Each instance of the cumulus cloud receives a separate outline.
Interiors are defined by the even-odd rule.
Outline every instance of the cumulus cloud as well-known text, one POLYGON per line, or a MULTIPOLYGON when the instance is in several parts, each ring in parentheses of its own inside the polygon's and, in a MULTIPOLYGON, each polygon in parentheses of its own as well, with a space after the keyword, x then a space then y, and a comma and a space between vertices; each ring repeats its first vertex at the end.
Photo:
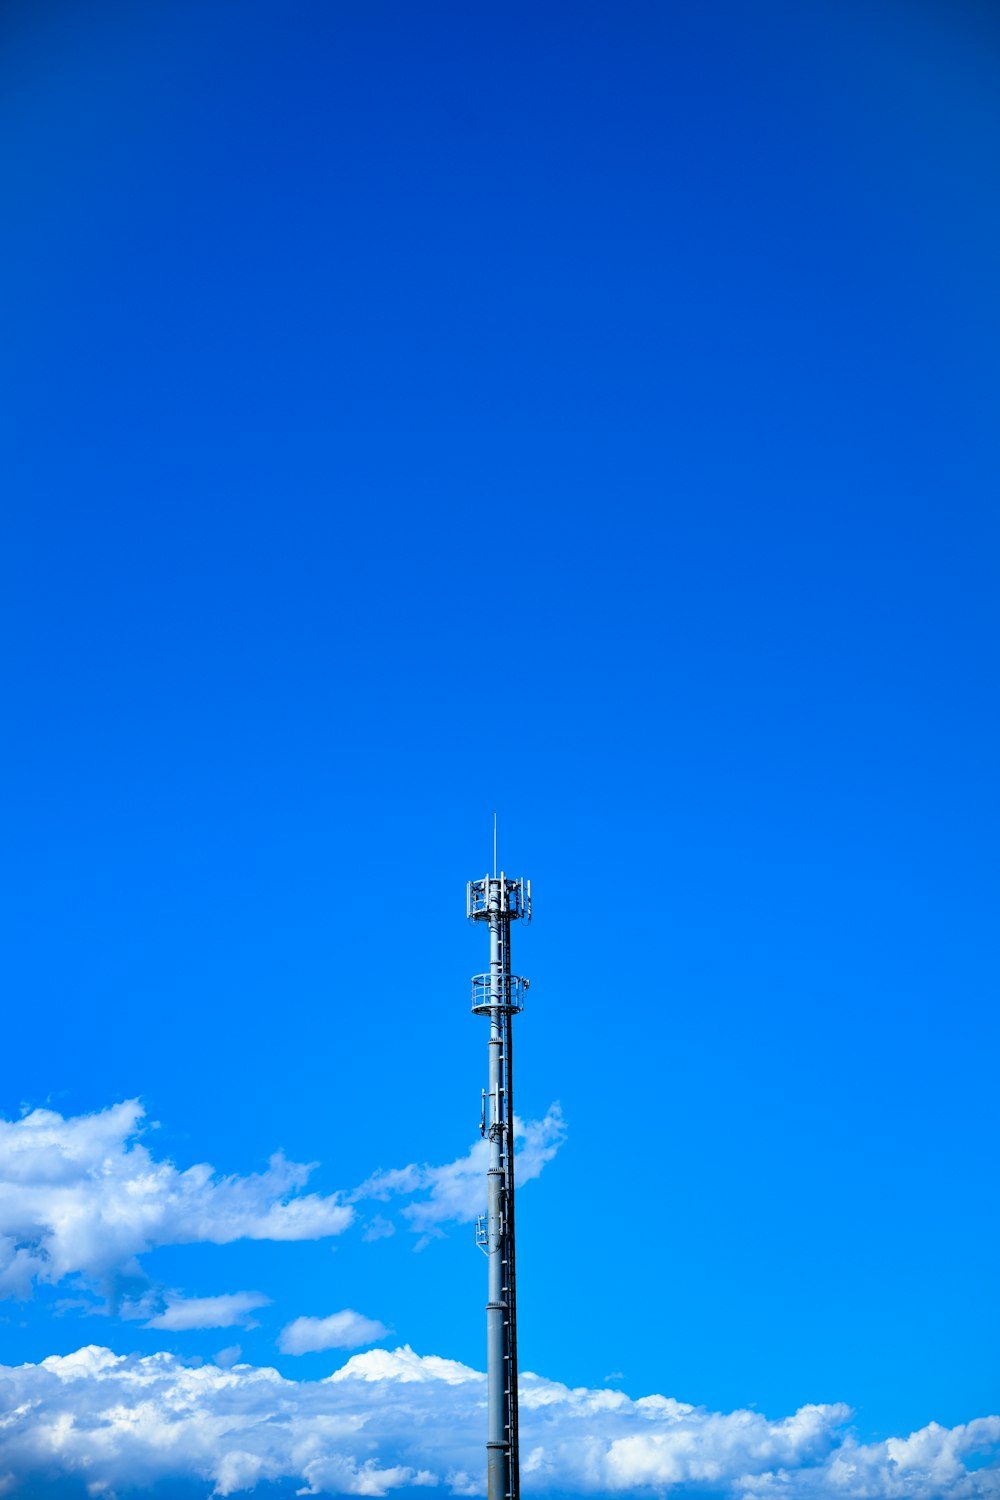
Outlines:
POLYGON ((54 1283, 74 1273, 100 1284, 117 1275, 141 1275, 137 1256, 157 1246, 197 1242, 224 1244, 237 1240, 305 1240, 340 1234, 352 1223, 356 1211, 337 1194, 326 1196, 302 1191, 313 1168, 275 1154, 264 1173, 222 1176, 206 1163, 181 1170, 168 1160, 156 1158, 138 1138, 145 1115, 140 1102, 132 1100, 98 1112, 67 1118, 47 1109, 36 1109, 15 1122, 0 1120, 0 1296, 29 1296, 34 1281, 54 1283))
MULTIPOLYGON (((481 1373, 450 1359, 418 1355, 407 1347, 356 1354, 325 1380, 296 1383, 267 1368, 188 1366, 170 1354, 124 1358, 94 1347, 17 1368, 0 1367, 0 1399, 7 1414, 0 1430, 0 1479, 13 1488, 52 1478, 84 1478, 92 1493, 184 1480, 201 1482, 218 1497, 244 1493, 264 1481, 294 1483, 301 1495, 382 1495, 419 1486, 438 1486, 451 1495, 481 1495, 486 1385, 481 1373)), ((865 1446, 848 1430, 849 1409, 841 1405, 809 1405, 777 1421, 750 1410, 716 1414, 657 1394, 633 1400, 619 1391, 572 1388, 527 1373, 521 1381, 521 1450, 525 1490, 596 1495, 708 1494, 726 1500, 829 1500, 998 1500, 1000 1417, 990 1416, 950 1429, 932 1424, 909 1436, 865 1446)))
MULTIPOLYGON (((401 1210, 413 1230, 422 1234, 434 1233, 445 1222, 472 1222, 484 1207, 486 1173, 489 1154, 489 1141, 482 1139, 474 1144, 466 1155, 444 1166, 412 1165, 377 1172, 350 1195, 350 1201, 373 1200, 385 1202, 396 1196, 424 1195, 401 1210)), ((551 1105, 542 1119, 525 1121, 515 1115, 515 1167, 518 1184, 522 1184, 539 1176, 545 1165, 553 1159, 566 1138, 567 1128, 560 1106, 557 1101, 551 1105)))
MULTIPOLYGON (((224 1244, 241 1239, 296 1241, 339 1235, 356 1220, 355 1201, 410 1197, 400 1216, 425 1237, 446 1221, 470 1221, 481 1208, 488 1144, 478 1141, 466 1155, 444 1166, 415 1165, 376 1174, 351 1195, 304 1192, 314 1165, 291 1162, 278 1152, 261 1173, 222 1175, 205 1162, 182 1169, 166 1158, 157 1158, 141 1138, 146 1114, 136 1099, 96 1112, 67 1118, 49 1109, 35 1109, 17 1121, 0 1120, 0 1297, 28 1297, 35 1283, 54 1284, 71 1275, 104 1289, 119 1287, 115 1301, 125 1317, 152 1318, 152 1326, 172 1329, 209 1325, 174 1320, 197 1316, 195 1306, 174 1312, 162 1294, 151 1294, 138 1257, 156 1247, 197 1242, 224 1244)), ((514 1122, 519 1181, 536 1177, 565 1139, 565 1124, 557 1103, 539 1120, 514 1122)), ((393 1234, 392 1222, 376 1213, 363 1232, 372 1241, 393 1234)), ((206 1299, 204 1316, 222 1311, 226 1299, 206 1299)))
POLYGON ((324 1318, 304 1316, 297 1318, 283 1328, 279 1336, 278 1345, 282 1352, 295 1355, 329 1349, 350 1349, 373 1343, 385 1337, 389 1330, 379 1321, 365 1317, 351 1309, 346 1309, 324 1318))
POLYGON ((176 1295, 167 1295, 165 1309, 150 1319, 144 1326, 171 1331, 230 1327, 238 1325, 250 1327, 256 1326, 251 1316, 254 1311, 269 1304, 270 1299, 258 1293, 241 1292, 216 1296, 184 1298, 176 1295))

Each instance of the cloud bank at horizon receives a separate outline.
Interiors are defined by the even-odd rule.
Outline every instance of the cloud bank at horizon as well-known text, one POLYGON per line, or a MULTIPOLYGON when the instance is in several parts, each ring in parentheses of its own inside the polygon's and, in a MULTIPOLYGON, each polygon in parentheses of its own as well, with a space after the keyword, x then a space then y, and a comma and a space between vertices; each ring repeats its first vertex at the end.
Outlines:
MULTIPOLYGON (((294 1482, 300 1495, 371 1495, 434 1487, 446 1494, 471 1497, 482 1493, 485 1381, 481 1373, 448 1358, 416 1355, 408 1346, 356 1355, 324 1380, 296 1382, 267 1367, 190 1366, 170 1353, 125 1357, 92 1345, 74 1353, 16 1367, 0 1367, 0 1400, 7 1416, 0 1430, 0 1495, 41 1480, 77 1478, 97 1495, 119 1484, 142 1488, 185 1480, 205 1484, 205 1495, 236 1496, 264 1482, 294 1482)), ((617 1391, 576 1389, 527 1373, 521 1380, 521 1447, 525 1491, 635 1496, 691 1491, 728 1500, 903 1500, 993 1500, 1000 1495, 1000 1468, 974 1466, 997 1457, 1000 1417, 990 1416, 950 1429, 932 1423, 908 1437, 860 1445, 849 1432, 850 1409, 843 1405, 809 1405, 776 1422, 754 1411, 712 1412, 655 1394, 635 1400, 617 1391)))

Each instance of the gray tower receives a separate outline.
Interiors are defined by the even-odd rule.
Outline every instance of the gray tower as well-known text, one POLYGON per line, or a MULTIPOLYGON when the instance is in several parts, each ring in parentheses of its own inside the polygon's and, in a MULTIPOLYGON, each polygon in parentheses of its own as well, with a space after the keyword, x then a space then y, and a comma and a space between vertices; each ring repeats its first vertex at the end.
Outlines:
POLYGON ((488 1500, 519 1500, 518 1404, 515 1240, 512 1018, 522 1007, 528 981, 511 973, 510 938, 513 920, 531 921, 531 881, 508 879, 502 872, 468 883, 467 900, 468 919, 488 925, 490 944, 490 970, 472 979, 472 1013, 490 1018, 488 1089, 483 1089, 481 1130, 490 1139, 487 1212, 477 1223, 477 1241, 488 1258, 487 1347, 488 1416, 487 1451, 488 1500))

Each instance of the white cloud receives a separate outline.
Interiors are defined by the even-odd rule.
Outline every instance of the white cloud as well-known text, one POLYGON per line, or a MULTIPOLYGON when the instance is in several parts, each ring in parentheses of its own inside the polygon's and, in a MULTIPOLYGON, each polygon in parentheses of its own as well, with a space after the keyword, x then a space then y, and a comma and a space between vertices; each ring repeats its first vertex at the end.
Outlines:
POLYGON ((1000 1417, 990 1416, 948 1429, 934 1422, 905 1438, 891 1438, 882 1442, 860 1445, 849 1438, 831 1455, 824 1469, 800 1474, 783 1468, 748 1479, 740 1500, 825 1500, 831 1496, 867 1500, 971 1500, 1000 1496, 1000 1417), (991 1466, 970 1470, 963 1461, 969 1455, 975 1460, 986 1454, 991 1466))
POLYGON ((258 1293, 242 1292, 238 1293, 198 1298, 186 1298, 168 1294, 164 1310, 150 1319, 144 1326, 172 1331, 230 1327, 238 1325, 250 1327, 256 1326, 250 1317, 254 1311, 270 1303, 270 1299, 258 1293))
POLYGON ((324 1318, 303 1316, 295 1319, 283 1328, 278 1339, 278 1345, 282 1352, 294 1355, 331 1349, 350 1349, 373 1343, 385 1337, 389 1331, 381 1322, 366 1317, 349 1308, 324 1318))
POLYGON ((0 1120, 0 1296, 28 1296, 34 1281, 54 1283, 75 1272, 96 1283, 117 1275, 141 1275, 136 1257, 157 1246, 197 1242, 225 1244, 239 1239, 301 1241, 339 1234, 352 1223, 356 1211, 336 1193, 328 1196, 301 1192, 313 1168, 274 1154, 266 1171, 259 1174, 220 1176, 206 1163, 181 1170, 168 1160, 157 1159, 138 1139, 145 1113, 138 1101, 132 1100, 104 1110, 67 1119, 41 1108, 14 1122, 0 1120))
MULTIPOLYGON (((161 1293, 150 1292, 138 1257, 156 1247, 197 1242, 224 1244, 240 1239, 295 1241, 339 1235, 355 1221, 358 1199, 414 1198, 401 1211, 413 1229, 426 1236, 446 1221, 470 1221, 482 1207, 488 1143, 478 1141, 465 1156, 443 1166, 412 1166, 377 1174, 351 1195, 306 1193, 304 1189, 315 1164, 298 1164, 276 1153, 263 1173, 222 1176, 204 1162, 184 1169, 155 1155, 140 1138, 145 1118, 142 1105, 134 1099, 98 1112, 68 1118, 48 1109, 35 1109, 17 1121, 0 1120, 0 1296, 27 1297, 36 1282, 55 1284, 72 1274, 106 1290, 134 1278, 130 1298, 119 1303, 124 1317, 153 1319, 152 1327, 175 1328, 197 1326, 170 1320, 195 1315, 195 1308, 174 1314, 161 1293)), ((556 1103, 541 1121, 516 1122, 518 1180, 529 1181, 552 1159, 565 1137, 564 1120, 556 1103)), ((377 1213, 366 1227, 363 1236, 371 1241, 392 1234, 392 1222, 377 1213)))
MULTIPOLYGON (((486 1175, 489 1153, 489 1142, 482 1138, 472 1146, 466 1155, 444 1166, 411 1165, 377 1172, 350 1195, 350 1201, 368 1200, 387 1201, 392 1197, 422 1193, 426 1195, 402 1209, 402 1214, 413 1230, 426 1235, 445 1222, 472 1222, 484 1208, 486 1175)), ((515 1170, 518 1183, 522 1184, 537 1177, 566 1139, 567 1129, 560 1105, 552 1103, 543 1119, 524 1121, 515 1116, 515 1170)))
POLYGON ((377 1214, 370 1219, 361 1236, 365 1241, 370 1242, 393 1236, 396 1231, 392 1222, 377 1214))
MULTIPOLYGON (((453 1495, 482 1494, 485 1382, 478 1372, 453 1360, 416 1354, 407 1347, 356 1354, 326 1380, 296 1383, 267 1368, 188 1366, 170 1354, 123 1358, 92 1346, 71 1355, 0 1371, 6 1416, 0 1431, 0 1473, 22 1488, 46 1477, 84 1478, 92 1490, 188 1479, 212 1486, 217 1497, 238 1494, 266 1481, 294 1483, 301 1494, 386 1495, 397 1489, 437 1485, 453 1495)), ((912 1436, 860 1445, 846 1428, 851 1412, 842 1405, 811 1405, 777 1421, 751 1411, 715 1413, 655 1394, 634 1401, 620 1391, 575 1389, 528 1374, 522 1378, 521 1462, 526 1491, 647 1497, 668 1492, 744 1500, 997 1500, 1000 1490, 995 1450, 1000 1441, 1000 1417, 986 1417, 949 1430, 932 1423, 912 1436)))

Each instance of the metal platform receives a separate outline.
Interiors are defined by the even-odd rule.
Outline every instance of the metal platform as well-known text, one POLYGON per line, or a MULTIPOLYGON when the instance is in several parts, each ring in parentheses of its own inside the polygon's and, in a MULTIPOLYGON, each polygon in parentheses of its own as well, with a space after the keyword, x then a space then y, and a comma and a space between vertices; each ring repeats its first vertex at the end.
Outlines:
POLYGON ((498 975, 499 1001, 493 998, 493 977, 489 974, 481 974, 472 977, 472 1013, 479 1015, 488 1015, 495 1009, 517 1013, 523 1010, 525 995, 529 987, 529 981, 521 976, 506 974, 498 975))

